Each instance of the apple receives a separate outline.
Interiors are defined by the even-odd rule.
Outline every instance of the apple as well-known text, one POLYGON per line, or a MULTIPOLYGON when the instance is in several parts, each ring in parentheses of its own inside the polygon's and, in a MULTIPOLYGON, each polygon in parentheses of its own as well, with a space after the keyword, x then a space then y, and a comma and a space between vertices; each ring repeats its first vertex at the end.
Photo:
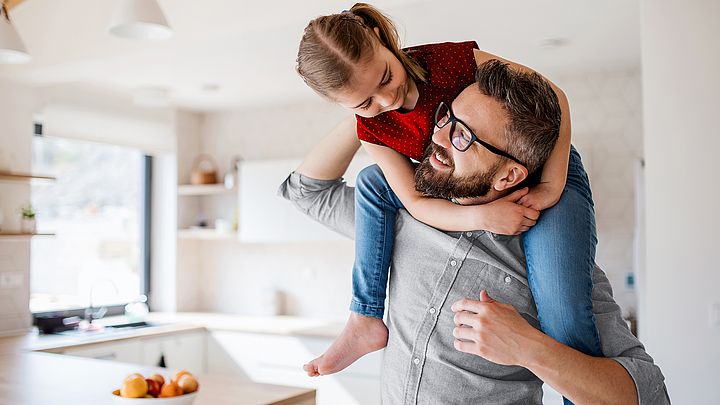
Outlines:
POLYGON ((139 378, 144 378, 141 374, 137 373, 134 373, 129 375, 122 381, 126 381, 134 378, 141 377, 139 378))
POLYGON ((150 377, 150 378, 158 382, 160 387, 165 384, 165 380, 163 376, 160 374, 155 374, 150 377))
POLYGON ((153 397, 157 397, 160 393, 161 389, 161 385, 157 380, 150 378, 144 380, 147 382, 148 388, 147 393, 153 397))
POLYGON ((145 396, 148 392, 148 385, 145 379, 143 379, 141 375, 131 375, 126 378, 123 382, 121 387, 120 394, 122 397, 133 398, 141 398, 145 396))
POLYGON ((178 381, 178 385, 182 390, 185 394, 197 391, 199 385, 197 381, 193 375, 189 374, 185 374, 180 377, 178 381))

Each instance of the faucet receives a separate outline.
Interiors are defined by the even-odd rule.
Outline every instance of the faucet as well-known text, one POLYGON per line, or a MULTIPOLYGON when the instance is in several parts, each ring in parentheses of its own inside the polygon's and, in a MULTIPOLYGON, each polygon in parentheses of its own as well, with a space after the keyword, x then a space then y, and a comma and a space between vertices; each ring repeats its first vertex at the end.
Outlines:
POLYGON ((94 311, 93 298, 93 294, 95 287, 99 284, 103 282, 109 283, 113 288, 116 295, 119 295, 119 291, 115 283, 111 280, 107 278, 94 281, 90 288, 89 299, 89 307, 85 309, 85 319, 91 324, 94 319, 101 319, 107 313, 107 309, 105 306, 101 306, 97 311, 94 311))

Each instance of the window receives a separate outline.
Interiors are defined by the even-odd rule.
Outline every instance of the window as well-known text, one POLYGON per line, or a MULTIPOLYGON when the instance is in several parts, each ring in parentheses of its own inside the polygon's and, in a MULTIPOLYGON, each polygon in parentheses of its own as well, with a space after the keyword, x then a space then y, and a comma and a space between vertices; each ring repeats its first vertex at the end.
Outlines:
POLYGON ((88 307, 123 305, 136 300, 143 294, 147 294, 149 258, 148 244, 149 236, 149 185, 151 158, 136 149, 69 139, 36 137, 33 141, 33 172, 52 174, 58 178, 54 184, 32 184, 32 203, 37 212, 38 232, 56 232, 55 238, 33 238, 31 253, 31 287, 30 308, 32 313, 81 309, 88 307))

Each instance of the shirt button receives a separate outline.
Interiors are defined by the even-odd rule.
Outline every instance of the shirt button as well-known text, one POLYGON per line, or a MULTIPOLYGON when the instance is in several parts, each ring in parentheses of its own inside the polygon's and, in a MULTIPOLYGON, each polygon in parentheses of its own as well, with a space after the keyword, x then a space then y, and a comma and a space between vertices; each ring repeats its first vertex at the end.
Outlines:
POLYGON ((414 364, 417 365, 420 363, 420 359, 419 358, 415 358, 413 361, 414 364))
POLYGON ((510 276, 506 276, 504 280, 506 284, 507 283, 510 283, 512 279, 511 278, 510 276))
POLYGON ((432 315, 433 314, 436 312, 436 309, 434 308, 430 308, 429 311, 432 315))
POLYGON ((454 266, 458 263, 454 260, 451 260, 450 262, 451 266, 454 266))
POLYGON ((471 232, 466 232, 466 236, 468 237, 472 237, 473 233, 471 232))

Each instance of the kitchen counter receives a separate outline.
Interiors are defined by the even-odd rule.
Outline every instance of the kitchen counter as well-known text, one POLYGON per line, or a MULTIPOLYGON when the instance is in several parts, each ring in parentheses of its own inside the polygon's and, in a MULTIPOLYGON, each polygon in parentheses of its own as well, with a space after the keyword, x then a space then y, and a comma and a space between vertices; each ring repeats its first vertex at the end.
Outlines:
MULTIPOLYGON (((168 313, 152 312, 144 319, 155 326, 139 328, 131 328, 110 332, 88 332, 81 334, 40 335, 34 332, 19 336, 0 337, 0 355, 29 351, 39 351, 58 352, 68 348, 120 340, 202 330, 219 330, 282 335, 328 338, 335 339, 340 333, 344 325, 340 322, 288 316, 257 317, 212 313, 168 313)), ((109 317, 95 322, 107 325, 127 322, 126 317, 109 317)))
MULTIPOLYGON (((34 332, 19 336, 0 337, 0 405, 33 404, 112 404, 112 390, 117 389, 128 374, 138 372, 144 375, 159 373, 169 377, 171 370, 105 360, 96 360, 56 354, 70 348, 93 345, 120 340, 210 330, 215 330, 311 337, 335 338, 343 328, 343 323, 287 316, 273 317, 252 317, 211 313, 149 313, 145 320, 155 326, 99 332, 89 332, 78 334, 40 335, 34 332)), ((315 404, 315 390, 254 383, 227 376, 198 374, 201 389, 193 405, 249 404, 306 405, 315 404)), ((123 317, 101 319, 98 323, 113 324, 127 322, 123 317)))
POLYGON ((220 330, 281 335, 328 338, 333 339, 339 336, 344 326, 341 322, 291 316, 254 317, 229 314, 211 313, 193 313, 189 312, 177 313, 166 313, 155 312, 148 314, 148 322, 167 323, 179 323, 204 327, 209 330, 220 330))
MULTIPOLYGON (((159 373, 169 379, 171 372, 166 369, 101 360, 87 359, 47 353, 19 353, 0 356, 0 405, 45 405, 49 404, 108 405, 113 404, 112 391, 119 388, 123 379, 129 374, 138 372, 146 376, 159 373)), ((232 404, 255 405, 315 405, 315 390, 253 383, 226 376, 197 375, 200 387, 193 405, 213 405, 232 404)))

